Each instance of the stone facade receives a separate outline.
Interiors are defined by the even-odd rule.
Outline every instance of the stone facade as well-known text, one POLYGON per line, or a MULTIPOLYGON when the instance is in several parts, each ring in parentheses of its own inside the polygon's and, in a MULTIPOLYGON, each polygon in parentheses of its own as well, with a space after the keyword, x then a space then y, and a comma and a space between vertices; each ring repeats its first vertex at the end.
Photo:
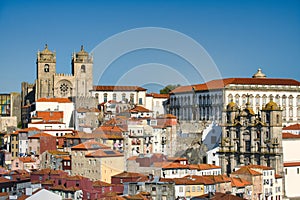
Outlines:
POLYGON ((277 174, 283 175, 283 161, 282 138, 282 110, 275 102, 271 101, 261 110, 261 115, 255 113, 248 103, 246 104, 246 108, 241 110, 234 102, 229 103, 226 109, 223 113, 222 134, 219 153, 220 163, 223 173, 231 173, 238 166, 253 164, 269 166, 274 168, 277 174))

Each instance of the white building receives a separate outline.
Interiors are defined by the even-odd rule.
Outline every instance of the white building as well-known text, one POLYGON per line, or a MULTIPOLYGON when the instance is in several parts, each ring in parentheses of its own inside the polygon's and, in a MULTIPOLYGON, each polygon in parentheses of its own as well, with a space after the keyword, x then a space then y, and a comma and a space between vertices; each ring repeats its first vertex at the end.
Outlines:
POLYGON ((268 102, 272 99, 280 106, 283 111, 283 123, 286 125, 297 123, 300 118, 300 82, 292 79, 274 78, 266 78, 259 68, 257 73, 252 76, 252 78, 229 78, 214 80, 201 84, 179 87, 171 91, 170 96, 170 102, 167 108, 169 113, 173 114, 181 120, 193 121, 194 120, 215 120, 220 121, 222 111, 228 103, 233 101, 242 109, 246 107, 246 104, 249 98, 250 105, 256 113, 268 102))
POLYGON ((146 104, 146 89, 141 87, 135 86, 94 86, 92 91, 91 92, 92 96, 97 98, 99 103, 99 104, 113 100, 117 102, 120 102, 129 103, 133 105, 135 104, 145 106, 146 104))
POLYGON ((153 117, 155 117, 161 115, 166 114, 164 109, 163 102, 169 99, 169 94, 165 94, 149 93, 151 94, 146 94, 146 105, 145 107, 150 110, 153 111, 153 117))
POLYGON ((74 127, 74 123, 72 122, 72 118, 73 118, 72 114, 74 110, 74 103, 72 102, 67 98, 42 98, 37 100, 36 99, 35 106, 36 107, 35 111, 31 112, 31 116, 34 117, 36 116, 36 112, 39 111, 50 111, 48 112, 54 111, 52 112, 62 111, 63 113, 63 122, 67 128, 72 128, 74 127))

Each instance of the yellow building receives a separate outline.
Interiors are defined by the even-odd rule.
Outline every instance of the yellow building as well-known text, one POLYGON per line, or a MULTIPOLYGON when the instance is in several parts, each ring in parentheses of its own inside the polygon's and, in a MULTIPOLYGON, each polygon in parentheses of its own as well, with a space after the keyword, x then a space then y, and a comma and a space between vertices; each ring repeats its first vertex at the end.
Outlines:
POLYGON ((89 178, 93 180, 99 180, 110 183, 111 181, 111 176, 121 173, 125 170, 125 164, 124 155, 116 151, 105 145, 100 143, 93 140, 88 141, 72 147, 71 149, 72 167, 72 175, 80 175, 89 178))

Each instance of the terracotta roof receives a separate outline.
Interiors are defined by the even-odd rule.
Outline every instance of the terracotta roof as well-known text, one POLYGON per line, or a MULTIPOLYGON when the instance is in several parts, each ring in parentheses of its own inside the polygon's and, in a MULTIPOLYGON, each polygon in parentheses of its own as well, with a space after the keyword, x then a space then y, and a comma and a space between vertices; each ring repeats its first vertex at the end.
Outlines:
POLYGON ((53 170, 49 168, 45 168, 47 169, 42 169, 32 172, 32 174, 41 175, 56 174, 65 174, 65 172, 61 170, 53 170))
POLYGON ((93 90, 96 91, 146 91, 147 89, 137 86, 93 86, 93 90))
POLYGON ((282 138, 285 139, 293 139, 300 138, 300 135, 289 133, 282 133, 282 138))
POLYGON ((150 97, 157 98, 164 98, 168 99, 170 95, 168 94, 162 94, 154 93, 150 93, 145 95, 150 97))
POLYGON ((177 157, 168 157, 167 160, 171 162, 178 161, 187 161, 188 159, 187 158, 177 157))
POLYGON ((77 145, 72 147, 71 150, 90 150, 105 149, 110 149, 109 147, 105 145, 100 143, 93 140, 89 141, 88 141, 77 145))
POLYGON ((46 133, 38 133, 32 136, 29 136, 28 139, 39 139, 41 137, 56 137, 46 133))
POLYGON ((0 177, 0 183, 7 183, 12 181, 8 179, 3 177, 0 177))
POLYGON ((61 121, 63 120, 64 112, 62 111, 36 111, 36 116, 39 118, 41 118, 45 121, 61 121))
POLYGON ((123 134, 113 133, 106 133, 108 134, 104 133, 103 134, 99 134, 99 137, 103 139, 116 140, 122 140, 124 139, 122 135, 123 134))
POLYGON ((178 93, 196 91, 203 91, 217 89, 221 89, 231 84, 240 85, 287 85, 300 86, 300 82, 296 80, 291 79, 273 78, 224 78, 226 79, 221 79, 209 81, 205 83, 201 84, 185 86, 181 86, 171 91, 170 93, 178 93))
POLYGON ((189 165, 191 169, 204 170, 216 169, 220 169, 222 167, 211 164, 191 164, 189 165))
POLYGON ((153 112, 148 109, 142 106, 135 106, 134 108, 130 109, 131 114, 132 113, 141 112, 153 112))
POLYGON ((21 133, 26 132, 27 133, 31 131, 39 131, 41 130, 35 127, 28 127, 30 128, 20 129, 15 132, 21 133))
POLYGON ((104 133, 111 132, 116 132, 121 133, 125 131, 125 130, 118 126, 104 125, 106 126, 101 126, 97 128, 92 132, 95 133, 101 133, 106 132, 104 133))
POLYGON ((156 118, 170 119, 176 119, 177 117, 171 114, 163 114, 165 115, 160 115, 156 118))
POLYGON ((20 162, 21 161, 24 163, 28 163, 37 162, 30 157, 20 157, 18 158, 20 162))
POLYGON ((232 180, 226 175, 205 175, 203 176, 210 179, 215 183, 222 183, 229 182, 232 180))
POLYGON ((95 157, 99 158, 106 157, 122 157, 125 155, 117 151, 110 149, 99 149, 95 151, 86 155, 86 157, 95 157))
POLYGON ((284 165, 284 167, 299 167, 300 166, 300 162, 285 162, 284 165))
POLYGON ((296 124, 285 127, 282 128, 282 130, 300 130, 300 124, 296 123, 298 124, 296 124))
POLYGON ((60 151, 56 150, 47 150, 48 153, 54 155, 69 155, 69 152, 60 151))
POLYGON ((71 103, 71 100, 67 98, 41 98, 35 101, 38 102, 51 102, 66 103, 71 103))
POLYGON ((175 163, 171 162, 172 163, 168 163, 162 166, 162 169, 187 169, 190 167, 188 165, 184 165, 179 163, 175 163))
POLYGON ((42 120, 44 121, 32 122, 30 123, 32 124, 65 124, 65 123, 58 121, 48 121, 42 120))
POLYGON ((258 172, 254 170, 253 170, 247 166, 244 166, 242 167, 236 171, 231 173, 232 174, 249 174, 254 176, 258 176, 263 174, 259 172, 258 172))
POLYGON ((202 199, 206 198, 204 199, 217 200, 243 200, 245 199, 231 194, 228 194, 216 192, 216 193, 213 194, 213 196, 208 195, 210 194, 206 194, 198 196, 197 197, 201 199, 202 199))
POLYGON ((137 156, 132 156, 127 159, 128 160, 135 160, 139 157, 137 156))
POLYGON ((145 175, 140 173, 133 172, 129 172, 125 171, 124 172, 114 175, 111 177, 122 178, 132 178, 141 177, 145 177, 145 175))
POLYGON ((98 180, 93 182, 93 187, 108 187, 112 185, 112 184, 98 180))
POLYGON ((65 156, 64 155, 63 160, 71 160, 71 157, 69 156, 65 156))
POLYGON ((244 187, 250 185, 251 185, 251 183, 241 178, 232 177, 230 178, 231 182, 231 186, 233 187, 237 187, 239 188, 244 187))
POLYGON ((96 108, 87 108, 81 107, 77 109, 78 114, 79 113, 94 112, 100 112, 100 110, 96 108))
POLYGON ((214 181, 206 177, 202 176, 193 175, 189 175, 181 178, 177 178, 169 179, 170 182, 174 182, 177 185, 199 185, 201 184, 206 185, 210 185, 214 184, 214 181))

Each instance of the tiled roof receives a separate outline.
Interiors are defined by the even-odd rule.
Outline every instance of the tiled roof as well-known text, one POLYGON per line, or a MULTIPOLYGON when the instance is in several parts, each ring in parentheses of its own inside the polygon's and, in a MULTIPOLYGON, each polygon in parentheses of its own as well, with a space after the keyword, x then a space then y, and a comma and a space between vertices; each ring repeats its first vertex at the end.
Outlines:
POLYGON ((130 110, 131 113, 144 112, 153 112, 148 109, 142 106, 136 106, 130 110))
POLYGON ((105 145, 100 143, 93 140, 89 141, 88 141, 77 145, 72 147, 71 150, 90 150, 105 149, 110 149, 109 147, 105 145))
POLYGON ((231 173, 232 174, 249 174, 254 176, 258 176, 263 174, 259 172, 258 172, 254 170, 253 170, 247 166, 244 166, 242 167, 236 171, 231 173))
POLYGON ((300 135, 289 133, 282 133, 282 138, 285 139, 293 139, 300 138, 300 135))
POLYGON ((201 84, 185 86, 181 86, 171 91, 170 93, 181 93, 195 91, 203 91, 217 89, 221 89, 231 84, 242 85, 287 85, 300 86, 300 82, 297 81, 292 79, 272 78, 224 78, 226 79, 221 79, 209 81, 205 83, 201 84))
POLYGON ((41 98, 35 101, 38 102, 51 102, 66 103, 71 103, 71 100, 67 98, 41 98))
POLYGON ((162 166, 162 169, 187 169, 190 167, 188 165, 184 165, 179 163, 175 163, 171 162, 172 163, 168 163, 162 166))
POLYGON ((171 162, 178 161, 187 161, 188 159, 187 158, 177 157, 168 157, 167 160, 171 162))
POLYGON ((93 86, 93 91, 146 91, 147 89, 137 86, 93 86))
POLYGON ((278 174, 275 174, 275 179, 283 178, 284 177, 278 174))
POLYGON ((189 175, 181 178, 175 178, 168 180, 172 182, 173 182, 177 185, 199 185, 201 184, 206 185, 210 185, 214 184, 214 181, 206 177, 202 176, 193 175, 189 175))
POLYGON ((69 155, 69 152, 60 151, 56 150, 47 150, 48 153, 54 155, 69 155))
POLYGON ((300 166, 300 162, 285 162, 284 165, 284 167, 299 167, 300 166))
POLYGON ((38 133, 32 136, 29 136, 28 139, 39 139, 41 137, 56 137, 46 133, 38 133))
POLYGON ((65 172, 61 170, 54 170, 47 168, 46 169, 42 169, 32 172, 32 174, 41 175, 56 174, 64 174, 65 172))
POLYGON ((212 180, 213 181, 215 182, 213 183, 222 183, 229 182, 232 180, 226 175, 204 175, 204 177, 206 177, 212 180))
POLYGON ((191 164, 189 165, 191 169, 204 170, 216 169, 220 169, 222 167, 211 164, 191 164))
POLYGON ((67 175, 66 180, 78 180, 87 179, 84 177, 79 175, 76 175, 72 176, 68 176, 67 175))
POLYGON ((28 163, 37 162, 30 157, 21 157, 17 158, 20 159, 18 160, 24 163, 28 163))
POLYGON ((232 177, 230 178, 232 187, 237 187, 239 188, 244 187, 250 185, 251 185, 251 183, 241 178, 232 177))
POLYGON ((243 200, 245 199, 231 194, 228 194, 216 192, 216 193, 213 194, 213 196, 208 195, 210 194, 206 194, 199 196, 197 196, 198 198, 203 199, 218 200, 243 200))
POLYGON ((160 115, 156 118, 170 119, 176 119, 177 117, 171 114, 163 114, 165 115, 160 115))
POLYGON ((282 130, 300 130, 300 124, 296 123, 298 124, 296 124, 285 127, 282 128, 282 130))
POLYGON ((106 125, 105 126, 101 126, 97 128, 92 132, 95 133, 102 133, 106 132, 104 133, 111 132, 116 132, 120 133, 124 132, 124 129, 120 128, 122 127, 117 126, 113 125, 115 126, 106 125))
POLYGON ((12 181, 8 179, 3 177, 0 177, 0 183, 7 183, 12 181))
POLYGON ((95 157, 99 158, 106 157, 122 157, 125 155, 117 151, 110 149, 100 149, 98 150, 97 150, 93 152, 86 155, 86 157, 95 157))
POLYGON ((150 93, 145 95, 150 97, 157 98, 167 98, 165 99, 169 98, 169 94, 162 94, 154 93, 150 93))
POLYGON ((15 132, 21 133, 25 133, 23 132, 27 133, 31 131, 39 131, 41 130, 35 127, 28 127, 30 128, 20 129, 15 132))
POLYGON ((134 172, 130 172, 124 171, 124 172, 114 175, 111 177, 122 178, 131 178, 142 177, 146 176, 143 174, 134 172))
POLYGON ((112 184, 98 180, 93 182, 93 187, 108 187, 112 185, 112 184))
POLYGON ((32 122, 30 123, 32 124, 65 124, 65 123, 58 121, 48 121, 42 120, 44 121, 32 122))
POLYGON ((61 121, 63 120, 64 112, 62 111, 36 111, 36 115, 38 118, 42 118, 44 122, 45 121, 61 121))
POLYGON ((122 140, 124 139, 122 135, 123 134, 113 133, 106 133, 108 134, 104 133, 103 134, 99 134, 99 137, 103 139, 116 140, 122 140))

